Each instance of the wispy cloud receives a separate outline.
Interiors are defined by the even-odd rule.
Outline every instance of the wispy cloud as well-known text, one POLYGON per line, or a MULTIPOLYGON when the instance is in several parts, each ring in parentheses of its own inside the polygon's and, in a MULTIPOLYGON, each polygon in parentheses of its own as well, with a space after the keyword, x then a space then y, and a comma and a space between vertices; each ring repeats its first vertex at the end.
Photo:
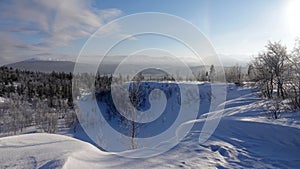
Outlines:
POLYGON ((53 0, 49 1, 35 0, 26 0, 22 1, 16 0, 5 0, 0 2, 0 33, 1 37, 0 48, 0 59, 5 61, 4 57, 11 57, 20 55, 19 53, 39 50, 41 51, 50 50, 55 47, 63 46, 67 46, 71 41, 87 37, 89 36, 107 21, 116 17, 123 13, 118 9, 98 9, 92 6, 93 2, 89 0, 53 0))

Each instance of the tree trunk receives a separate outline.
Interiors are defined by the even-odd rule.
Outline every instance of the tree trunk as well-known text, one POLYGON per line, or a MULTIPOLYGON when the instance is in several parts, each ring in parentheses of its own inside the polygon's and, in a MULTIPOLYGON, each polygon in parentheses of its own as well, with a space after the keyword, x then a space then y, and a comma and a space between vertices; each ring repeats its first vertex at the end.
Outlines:
POLYGON ((132 132, 131 141, 131 145, 132 149, 135 149, 135 145, 134 141, 135 135, 135 123, 136 122, 132 121, 132 132))
POLYGON ((271 96, 270 94, 270 98, 273 98, 273 88, 274 90, 273 83, 273 76, 272 74, 271 79, 270 85, 271 85, 270 92, 271 96))
POLYGON ((134 140, 135 136, 135 126, 134 115, 135 113, 133 109, 132 111, 132 118, 131 125, 132 129, 131 138, 131 145, 132 149, 133 149, 137 148, 135 146, 134 140))

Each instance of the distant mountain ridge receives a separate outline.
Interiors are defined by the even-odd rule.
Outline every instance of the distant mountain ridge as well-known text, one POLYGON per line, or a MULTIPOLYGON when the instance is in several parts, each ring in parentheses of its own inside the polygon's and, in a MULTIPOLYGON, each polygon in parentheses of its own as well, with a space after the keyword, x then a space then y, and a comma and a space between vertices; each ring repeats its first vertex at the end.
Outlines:
MULTIPOLYGON (((37 71, 42 72, 49 73, 53 71, 70 73, 74 71, 74 66, 75 68, 76 63, 71 61, 55 61, 41 60, 33 58, 32 59, 28 59, 23 61, 18 62, 9 64, 4 66, 15 68, 13 69, 18 69, 32 71, 37 71)), ((118 64, 116 63, 110 62, 106 62, 99 67, 98 70, 101 74, 112 74, 118 66, 118 64)), ((197 74, 197 72, 209 71, 210 64, 206 66, 202 65, 198 65, 200 66, 192 66, 190 67, 191 71, 197 74)), ((158 70, 160 69, 149 69, 144 71, 144 73, 148 74, 159 75, 160 73, 165 74, 164 72, 160 71, 158 70)), ((91 65, 82 63, 81 63, 76 66, 78 66, 83 70, 87 70, 89 69, 91 65)), ((184 70, 184 67, 176 66, 174 66, 174 72, 182 70, 184 70)), ((247 71, 247 67, 243 65, 242 70, 243 74, 247 71)), ((228 69, 229 67, 224 65, 224 69, 228 69)), ((138 63, 133 63, 132 66, 133 66, 138 63)))
MULTIPOLYGON (((34 59, 30 59, 22 61, 6 65, 4 66, 15 68, 13 69, 18 69, 32 71, 37 71, 49 73, 53 71, 60 72, 64 72, 68 73, 73 72, 76 63, 71 61, 50 61, 34 59)), ((117 67, 117 63, 108 63, 100 65, 102 66, 97 69, 103 74, 112 74, 117 67)), ((158 69, 147 69, 142 73, 149 74, 157 75, 160 74, 165 74, 164 72, 158 69)), ((191 66, 192 71, 197 71, 202 69, 203 71, 203 66, 196 66, 192 67, 191 66)), ((87 69, 88 68, 89 64, 80 64, 84 71, 86 65, 87 69)))
POLYGON ((11 67, 17 69, 32 71, 49 72, 55 71, 58 72, 73 72, 75 64, 75 62, 69 61, 47 61, 35 59, 31 59, 23 61, 22 61, 6 65, 4 66, 11 67))

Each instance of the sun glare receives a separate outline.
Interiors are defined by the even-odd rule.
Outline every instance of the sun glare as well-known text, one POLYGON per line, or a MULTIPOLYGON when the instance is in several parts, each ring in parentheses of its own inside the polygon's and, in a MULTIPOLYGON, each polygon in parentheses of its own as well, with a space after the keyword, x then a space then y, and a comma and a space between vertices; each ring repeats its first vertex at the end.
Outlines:
POLYGON ((297 35, 295 36, 300 36, 300 0, 290 0, 286 10, 287 14, 287 22, 290 30, 292 34, 297 35))

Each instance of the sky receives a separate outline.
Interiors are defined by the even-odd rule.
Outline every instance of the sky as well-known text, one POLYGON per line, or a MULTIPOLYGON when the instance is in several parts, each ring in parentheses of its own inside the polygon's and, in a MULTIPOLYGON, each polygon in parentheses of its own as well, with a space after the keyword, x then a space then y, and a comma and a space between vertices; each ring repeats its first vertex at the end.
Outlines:
MULTIPOLYGON (((99 0, 95 1, 91 0, 53 0, 49 1, 45 0, 1 0, 0 5, 0 65, 20 61, 31 58, 35 58, 47 60, 75 60, 81 49, 92 34, 100 28, 118 18, 132 14, 146 12, 158 12, 171 14, 182 18, 194 25, 198 30, 204 34, 211 43, 221 59, 225 62, 231 63, 246 62, 263 50, 268 41, 280 41, 290 49, 292 49, 296 37, 300 35, 300 12, 298 12, 300 8, 299 0, 251 0, 246 1, 236 0, 216 0, 212 1, 206 0, 192 0, 188 1, 170 0, 99 0)), ((109 30, 108 36, 115 35, 119 31, 117 27, 109 30)), ((158 41, 162 45, 167 45, 172 43, 162 40, 158 41)), ((123 54, 121 48, 116 54, 123 54)), ((176 52, 177 47, 172 47, 176 52)), ((149 45, 145 42, 144 46, 149 45)))

